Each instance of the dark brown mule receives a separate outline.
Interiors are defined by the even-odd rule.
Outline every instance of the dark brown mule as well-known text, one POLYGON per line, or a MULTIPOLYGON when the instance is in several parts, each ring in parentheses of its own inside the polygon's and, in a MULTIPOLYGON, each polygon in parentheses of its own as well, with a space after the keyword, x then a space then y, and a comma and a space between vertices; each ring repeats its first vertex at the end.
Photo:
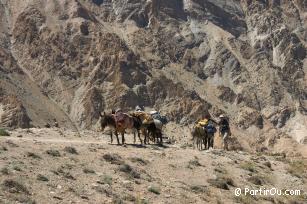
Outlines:
POLYGON ((106 127, 110 127, 111 129, 110 135, 111 139, 111 143, 113 143, 113 133, 114 131, 114 135, 115 133, 117 140, 118 145, 119 143, 118 133, 116 129, 116 124, 115 119, 113 114, 108 115, 104 113, 105 114, 101 114, 100 112, 100 118, 101 116, 100 125, 103 132, 106 127))
POLYGON ((161 130, 157 128, 152 117, 148 114, 144 112, 136 112, 129 114, 141 121, 141 132, 145 135, 144 144, 149 143, 150 136, 152 137, 154 142, 158 142, 158 143, 162 144, 162 134, 161 130))
POLYGON ((134 144, 136 141, 136 136, 135 132, 137 132, 139 139, 142 144, 142 140, 141 140, 139 131, 138 126, 140 126, 138 121, 134 118, 124 113, 120 112, 114 114, 108 115, 104 114, 100 114, 101 118, 101 124, 102 132, 107 126, 112 129, 111 132, 111 143, 113 143, 113 135, 112 130, 113 130, 116 136, 118 144, 120 144, 118 136, 119 132, 122 136, 122 145, 123 143, 124 145, 125 141, 124 135, 127 128, 133 131, 134 135, 134 144))

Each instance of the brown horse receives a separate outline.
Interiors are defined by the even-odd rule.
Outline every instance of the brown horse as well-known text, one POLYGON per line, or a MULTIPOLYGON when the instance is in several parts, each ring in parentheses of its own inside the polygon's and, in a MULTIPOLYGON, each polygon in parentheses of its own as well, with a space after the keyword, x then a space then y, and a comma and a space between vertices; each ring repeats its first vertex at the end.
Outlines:
POLYGON ((149 139, 151 135, 153 140, 153 141, 162 144, 162 133, 160 129, 155 126, 154 120, 151 116, 151 115, 146 113, 142 111, 138 111, 140 112, 134 112, 129 114, 134 117, 139 119, 142 123, 141 130, 145 137, 144 141, 145 145, 147 143, 149 143, 149 139))
POLYGON ((200 150, 204 149, 202 148, 203 144, 205 145, 205 149, 207 149, 207 134, 204 128, 205 127, 203 127, 199 125, 195 125, 192 130, 191 133, 194 147, 195 149, 195 143, 197 147, 200 150))
POLYGON ((111 143, 113 143, 113 131, 115 134, 117 139, 117 143, 120 144, 118 136, 119 132, 122 136, 122 145, 123 143, 124 145, 125 141, 124 135, 127 128, 133 131, 134 135, 134 144, 136 141, 136 135, 135 133, 137 132, 139 139, 142 145, 142 140, 141 140, 139 131, 140 121, 139 121, 132 117, 127 114, 120 112, 118 112, 114 114, 106 115, 104 112, 103 116, 100 112, 101 120, 101 124, 102 132, 107 126, 112 129, 110 134, 111 138, 111 143))

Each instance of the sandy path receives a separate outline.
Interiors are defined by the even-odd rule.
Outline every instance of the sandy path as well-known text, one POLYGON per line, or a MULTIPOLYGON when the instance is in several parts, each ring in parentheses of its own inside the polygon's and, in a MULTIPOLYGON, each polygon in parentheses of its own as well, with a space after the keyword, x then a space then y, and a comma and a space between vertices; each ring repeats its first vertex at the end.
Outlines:
POLYGON ((80 144, 108 144, 108 142, 106 141, 97 141, 93 140, 85 141, 81 139, 61 139, 57 138, 53 139, 45 138, 36 138, 30 137, 26 138, 8 137, 1 137, 0 140, 9 140, 23 142, 23 141, 28 142, 36 142, 53 143, 63 143, 80 144))

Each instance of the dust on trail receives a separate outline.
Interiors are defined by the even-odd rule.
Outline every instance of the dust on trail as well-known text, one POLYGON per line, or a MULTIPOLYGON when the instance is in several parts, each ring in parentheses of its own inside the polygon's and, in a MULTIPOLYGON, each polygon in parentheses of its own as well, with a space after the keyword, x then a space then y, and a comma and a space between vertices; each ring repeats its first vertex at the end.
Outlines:
POLYGON ((2 137, 1 139, 0 137, 0 141, 3 140, 9 140, 23 142, 23 141, 30 142, 36 142, 53 143, 63 143, 80 144, 108 144, 108 142, 104 141, 94 141, 96 140, 85 141, 80 139, 76 140, 78 139, 55 139, 37 138, 25 138, 7 137, 2 137))
MULTIPOLYGON (((110 143, 110 136, 107 134, 99 132, 87 131, 83 131, 79 137, 77 133, 73 131, 67 131, 60 129, 42 129, 32 128, 28 130, 24 130, 20 129, 11 133, 11 136, 5 137, 0 137, 0 141, 14 141, 20 143, 24 142, 41 143, 65 144, 93 144, 102 145, 100 144, 109 145, 117 145, 116 136, 113 136, 113 144, 110 143)), ((133 134, 126 134, 125 137, 126 142, 125 145, 135 145, 139 145, 139 140, 134 144, 133 139, 133 134)), ((121 136, 119 136, 119 140, 121 141, 121 136)), ((175 144, 170 146, 176 146, 175 144)))
MULTIPOLYGON (((64 139, 56 138, 54 139, 44 138, 22 137, 23 138, 9 137, 1 137, 0 139, 0 143, 2 141, 16 141, 22 143, 22 142, 26 142, 41 143, 61 144, 87 144, 91 145, 92 144, 101 145, 103 144, 104 145, 123 146, 123 147, 128 146, 141 146, 145 148, 147 146, 158 146, 155 144, 148 144, 145 146, 138 143, 126 142, 125 145, 117 145, 116 138, 111 145, 111 143, 109 141, 100 139, 94 140, 90 140, 84 141, 85 138, 81 139, 64 139)), ((163 144, 164 147, 171 148, 179 148, 179 146, 177 145, 167 145, 163 144)))

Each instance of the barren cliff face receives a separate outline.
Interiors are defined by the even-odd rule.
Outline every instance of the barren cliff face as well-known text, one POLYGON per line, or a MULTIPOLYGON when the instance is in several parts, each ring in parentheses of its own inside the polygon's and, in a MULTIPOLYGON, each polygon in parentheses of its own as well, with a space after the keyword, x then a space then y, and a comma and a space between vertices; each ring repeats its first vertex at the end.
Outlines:
POLYGON ((215 117, 222 113, 230 117, 234 133, 255 148, 272 147, 279 141, 285 142, 289 140, 303 143, 307 137, 307 75, 307 59, 306 55, 307 31, 307 0, 284 1, 280 0, 263 0, 259 1, 243 0, 112 0, 0 0, 0 95, 0 122, 2 126, 41 126, 56 119, 60 125, 66 127, 91 128, 99 118, 99 111, 120 107, 129 111, 138 104, 158 109, 176 123, 189 123, 208 111, 215 117), (15 102, 7 106, 8 99, 15 102))

